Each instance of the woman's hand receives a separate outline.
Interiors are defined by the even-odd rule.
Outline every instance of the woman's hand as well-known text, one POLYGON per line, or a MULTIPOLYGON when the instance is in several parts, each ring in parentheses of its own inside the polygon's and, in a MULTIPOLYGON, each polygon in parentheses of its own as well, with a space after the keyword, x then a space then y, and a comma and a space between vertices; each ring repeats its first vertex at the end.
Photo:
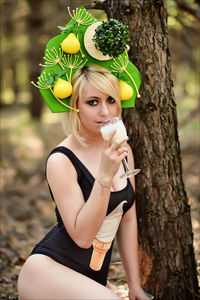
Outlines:
POLYGON ((140 287, 142 286, 138 286, 136 287, 129 287, 129 300, 149 300, 149 299, 146 295, 142 288, 140 287))
POLYGON ((104 181, 105 184, 111 184, 113 178, 117 172, 119 168, 121 161, 127 156, 128 152, 127 147, 123 145, 127 143, 128 137, 124 138, 117 139, 116 141, 112 142, 113 137, 117 130, 113 130, 110 134, 106 140, 104 140, 103 145, 102 153, 99 170, 98 178, 104 181))

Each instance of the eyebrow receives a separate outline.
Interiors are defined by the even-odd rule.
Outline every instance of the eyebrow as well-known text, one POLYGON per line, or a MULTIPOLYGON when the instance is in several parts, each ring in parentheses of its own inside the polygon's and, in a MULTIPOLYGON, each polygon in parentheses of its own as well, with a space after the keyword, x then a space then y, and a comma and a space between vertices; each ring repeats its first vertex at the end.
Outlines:
MULTIPOLYGON (((95 96, 90 96, 85 99, 87 100, 91 100, 89 99, 95 100, 93 99, 98 100, 99 100, 102 98, 95 96)), ((112 96, 108 96, 106 100, 111 99, 109 98, 114 98, 112 96)))
POLYGON ((90 99, 98 99, 96 100, 101 99, 99 97, 95 96, 90 96, 86 98, 87 100, 90 99))

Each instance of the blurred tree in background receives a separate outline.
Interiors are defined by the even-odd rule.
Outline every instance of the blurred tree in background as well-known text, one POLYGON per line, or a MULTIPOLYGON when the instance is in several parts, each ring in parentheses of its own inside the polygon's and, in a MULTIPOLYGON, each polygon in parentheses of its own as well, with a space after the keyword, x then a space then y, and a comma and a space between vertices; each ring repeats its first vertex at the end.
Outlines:
MULTIPOLYGON (((48 229, 55 221, 48 217, 49 198, 43 190, 43 165, 49 149, 55 145, 55 140, 59 142, 63 136, 56 120, 57 116, 51 114, 44 102, 38 89, 31 85, 31 81, 37 82, 37 78, 42 70, 38 63, 43 63, 43 57, 46 44, 51 38, 60 33, 58 25, 64 26, 69 20, 67 6, 73 9, 82 5, 88 5, 92 0, 79 1, 75 0, 0 0, 1 18, 1 63, 0 67, 1 83, 0 105, 2 118, 2 142, 1 150, 3 156, 1 159, 2 179, 0 184, 4 191, 3 197, 4 201, 3 212, 8 221, 4 222, 4 236, 10 244, 5 244, 5 252, 12 246, 14 255, 24 244, 24 256, 28 255, 36 240, 43 236, 42 228, 44 224, 48 229), (41 219, 42 227, 39 226, 36 216, 41 219), (20 206, 21 212, 12 208, 20 206), (27 231, 32 239, 28 242, 27 231), (48 200, 46 205, 42 205, 44 199, 48 200), (16 240, 20 240, 22 244, 18 245, 16 240), (40 217, 37 216, 37 211, 41 213, 40 217), (32 195, 28 195, 27 187, 32 195), (24 221, 25 229, 21 227, 24 221), (13 237, 15 232, 16 239, 13 237)), ((199 169, 198 165, 199 143, 199 61, 200 57, 199 26, 200 14, 199 1, 191 0, 167 0, 169 37, 170 49, 172 64, 172 72, 179 124, 179 133, 181 144, 185 174, 186 189, 189 190, 189 198, 194 218, 193 227, 200 229, 198 220, 199 215, 196 211, 199 207, 200 198, 199 193, 199 169)), ((90 10, 91 14, 102 21, 107 15, 103 12, 104 6, 102 1, 95 1, 100 10, 90 10)), ((23 257, 18 261, 12 259, 10 265, 14 266, 12 271, 18 273, 17 266, 22 263, 23 257)), ((199 249, 199 232, 195 236, 195 249, 199 249)), ((196 250, 196 260, 200 257, 200 250, 196 250)), ((6 258, 5 269, 10 258, 6 258)), ((130 1, 123 1, 125 5, 130 1)))
MULTIPOLYGON (((41 69, 38 64, 43 62, 44 50, 49 39, 56 35, 60 34, 60 30, 56 27, 59 25, 64 25, 70 20, 67 11, 67 6, 73 9, 91 1, 77 1, 59 0, 55 1, 49 0, 1 0, 1 19, 2 17, 1 36, 2 40, 1 45, 1 57, 2 61, 1 70, 1 85, 2 89, 0 102, 1 106, 20 104, 26 104, 29 108, 32 117, 40 119, 42 113, 43 103, 42 97, 36 88, 30 84, 31 81, 37 82, 41 69)), ((93 12, 97 17, 103 13, 93 12)))

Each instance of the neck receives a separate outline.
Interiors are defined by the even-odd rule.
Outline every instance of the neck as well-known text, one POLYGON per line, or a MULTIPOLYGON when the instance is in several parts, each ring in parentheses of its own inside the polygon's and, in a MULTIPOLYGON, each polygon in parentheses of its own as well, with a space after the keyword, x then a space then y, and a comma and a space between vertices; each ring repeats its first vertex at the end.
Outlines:
POLYGON ((102 136, 100 132, 97 134, 98 133, 93 134, 92 132, 85 131, 82 127, 81 134, 85 139, 86 143, 91 147, 102 147, 103 140, 102 136))
POLYGON ((85 148, 81 143, 80 145, 80 142, 72 135, 71 137, 73 141, 73 144, 77 144, 76 145, 79 149, 80 147, 83 148, 88 151, 88 148, 93 149, 99 149, 97 148, 101 149, 102 148, 103 140, 102 136, 101 134, 93 136, 84 134, 81 135, 85 138, 86 146, 85 148))

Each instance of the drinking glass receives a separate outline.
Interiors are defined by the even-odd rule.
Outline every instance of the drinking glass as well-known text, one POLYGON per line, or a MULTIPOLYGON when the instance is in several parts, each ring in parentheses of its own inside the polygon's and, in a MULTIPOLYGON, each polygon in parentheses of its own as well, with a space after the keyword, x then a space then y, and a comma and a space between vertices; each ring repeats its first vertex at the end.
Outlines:
MULTIPOLYGON (((117 130, 112 139, 112 143, 113 142, 120 138, 124 138, 127 137, 127 132, 124 124, 121 118, 117 117, 113 117, 113 118, 108 119, 103 122, 100 130, 104 140, 105 139, 108 138, 107 137, 113 129, 117 130)), ((120 179, 127 178, 137 175, 141 170, 140 169, 136 169, 130 170, 126 159, 124 158, 122 161, 123 164, 125 169, 125 173, 120 176, 120 179)), ((122 146, 126 144, 126 142, 122 145, 122 146)))

